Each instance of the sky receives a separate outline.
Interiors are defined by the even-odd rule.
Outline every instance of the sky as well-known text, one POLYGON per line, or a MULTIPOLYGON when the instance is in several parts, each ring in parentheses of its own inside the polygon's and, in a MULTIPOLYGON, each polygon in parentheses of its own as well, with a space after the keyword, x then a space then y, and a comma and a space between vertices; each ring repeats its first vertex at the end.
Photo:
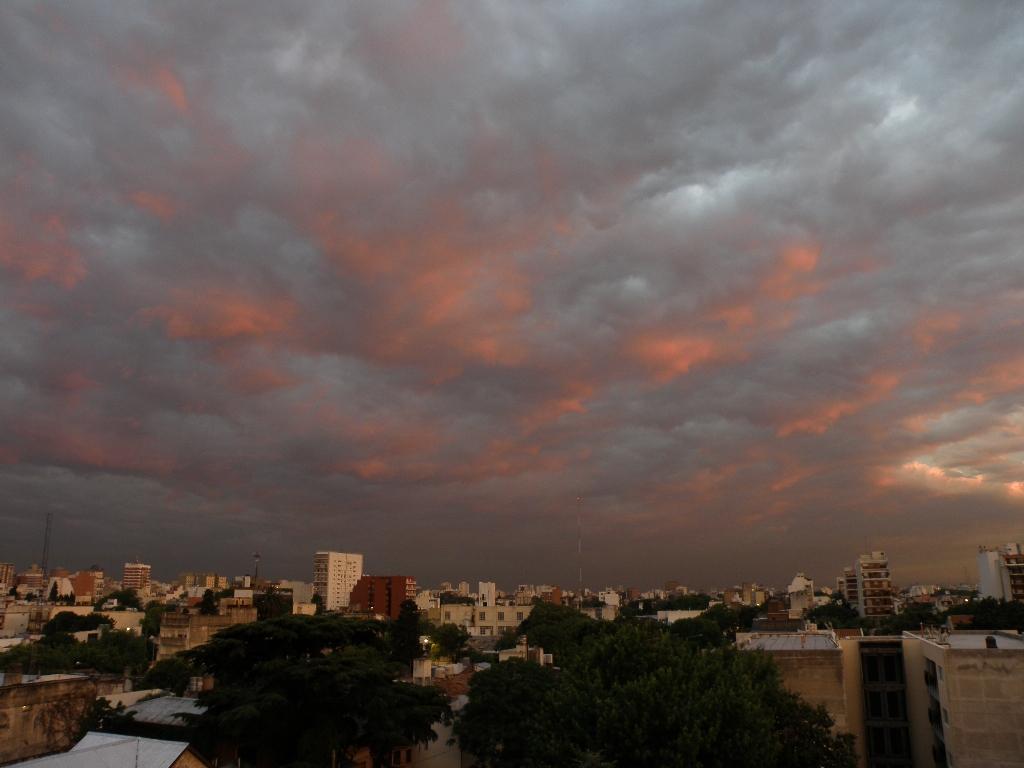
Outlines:
POLYGON ((149 561, 160 579, 194 568, 241 575, 259 551, 265 575, 309 579, 316 549, 364 552, 367 572, 412 574, 424 585, 450 580, 575 584, 578 513, 582 517, 584 579, 588 585, 786 583, 798 569, 825 585, 869 548, 889 552, 895 582, 976 580, 976 546, 1024 540, 1024 4, 1013 2, 380 2, 68 3, 7 0, 0 7, 0 559, 26 566, 40 557, 45 513, 55 514, 51 565, 102 565, 115 576, 126 559, 149 561))

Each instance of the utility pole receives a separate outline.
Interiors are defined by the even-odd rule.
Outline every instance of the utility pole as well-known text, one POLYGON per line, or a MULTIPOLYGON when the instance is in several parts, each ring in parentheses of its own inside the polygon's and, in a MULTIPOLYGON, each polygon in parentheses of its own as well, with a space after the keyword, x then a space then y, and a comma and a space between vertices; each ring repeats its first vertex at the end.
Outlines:
POLYGON ((40 590, 39 599, 40 603, 44 602, 47 598, 46 592, 48 585, 49 562, 53 512, 47 512, 46 517, 44 539, 41 561, 42 576, 43 582, 40 590))

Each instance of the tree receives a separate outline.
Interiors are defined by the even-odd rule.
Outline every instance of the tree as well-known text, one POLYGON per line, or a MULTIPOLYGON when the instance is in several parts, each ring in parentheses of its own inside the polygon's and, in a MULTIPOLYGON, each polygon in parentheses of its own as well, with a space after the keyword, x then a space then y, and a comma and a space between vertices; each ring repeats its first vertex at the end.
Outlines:
POLYGON ((550 759, 557 750, 552 741, 557 736, 550 717, 554 715, 551 697, 558 683, 556 675, 551 669, 517 659, 513 659, 493 666, 485 672, 478 672, 471 678, 468 702, 456 719, 454 731, 463 750, 475 756, 479 763, 490 768, 514 768, 560 764, 550 759))
POLYGON ((721 647, 725 642, 725 636, 717 623, 701 616, 693 618, 676 620, 669 628, 671 634, 691 644, 697 648, 714 648, 721 647))
POLYGON ((861 627, 863 623, 857 611, 852 608, 842 596, 834 595, 828 604, 814 608, 808 613, 807 618, 819 625, 826 625, 835 628, 854 628, 861 627))
POLYGON ((592 619, 570 607, 541 603, 534 606, 530 614, 520 625, 520 633, 527 635, 530 644, 542 647, 545 652, 554 654, 556 663, 561 664, 570 657, 576 654, 586 638, 607 631, 612 625, 607 622, 602 622, 592 619))
POLYGON ((108 673, 122 673, 126 668, 139 674, 146 668, 148 659, 146 640, 129 632, 109 629, 94 642, 77 642, 69 633, 57 631, 45 636, 41 641, 33 645, 18 646, 0 654, 0 671, 19 667, 27 672, 43 674, 80 671, 90 669, 108 673))
POLYGON ((128 609, 141 609, 141 602, 137 593, 134 589, 125 589, 112 592, 99 599, 96 603, 96 607, 99 608, 108 601, 113 600, 117 601, 119 608, 128 609))
POLYGON ((147 603, 145 607, 145 614, 141 623, 140 627, 143 634, 148 637, 158 637, 160 633, 160 629, 162 622, 162 617, 167 610, 167 606, 155 600, 147 603))
POLYGON ((199 607, 199 614, 208 616, 217 615, 218 611, 218 603, 216 598, 212 589, 206 589, 203 595, 199 607))
POLYGON ((422 650, 419 639, 420 635, 420 614, 415 602, 411 600, 406 600, 401 603, 399 615, 391 624, 390 630, 391 650, 392 659, 408 666, 412 665, 412 660, 422 655, 422 650))
POLYGON ((613 765, 704 766, 708 768, 822 768, 851 768, 855 763, 851 737, 832 735, 828 712, 810 707, 782 687, 777 668, 767 655, 728 648, 698 650, 693 644, 651 623, 605 622, 606 631, 585 634, 578 652, 567 655, 559 675, 532 665, 529 673, 502 663, 473 676, 469 702, 457 719, 456 731, 468 751, 480 756, 482 765, 497 768, 514 765, 593 765, 595 761, 613 765), (527 719, 523 728, 513 726, 518 717, 527 719), (533 677, 550 673, 547 682, 533 677))
POLYGON ((158 688, 172 691, 175 695, 180 696, 187 690, 191 678, 200 674, 187 660, 178 656, 173 656, 156 662, 146 673, 140 681, 137 687, 139 690, 158 688))
POLYGON ((57 583, 58 582, 54 581, 51 586, 48 598, 48 602, 52 603, 56 603, 59 597, 58 592, 58 588, 57 583))
POLYGON ((215 689, 201 693, 198 702, 207 708, 196 720, 200 738, 220 737, 236 741, 242 757, 275 765, 330 765, 332 754, 352 755, 358 747, 369 747, 377 766, 387 765, 392 748, 435 740, 431 724, 451 718, 446 696, 437 688, 416 686, 396 680, 402 670, 383 655, 387 648, 382 625, 377 622, 361 621, 335 615, 313 616, 286 616, 224 629, 205 645, 186 653, 185 657, 218 680, 215 689))
POLYGON ((436 647, 438 656, 454 660, 460 657, 464 651, 469 638, 468 632, 461 626, 447 622, 436 628, 432 633, 431 638, 436 647))
POLYGON ((319 593, 314 593, 311 600, 315 607, 315 615, 319 616, 324 613, 324 603, 323 599, 319 593))
POLYGON ((82 615, 67 611, 61 611, 43 625, 43 635, 51 635, 58 633, 70 633, 95 630, 101 626, 113 627, 114 623, 110 618, 95 613, 82 615))
POLYGON ((257 619, 262 620, 270 618, 274 618, 291 613, 292 607, 291 599, 282 594, 275 587, 268 587, 265 591, 257 594, 254 601, 255 606, 257 610, 257 619))

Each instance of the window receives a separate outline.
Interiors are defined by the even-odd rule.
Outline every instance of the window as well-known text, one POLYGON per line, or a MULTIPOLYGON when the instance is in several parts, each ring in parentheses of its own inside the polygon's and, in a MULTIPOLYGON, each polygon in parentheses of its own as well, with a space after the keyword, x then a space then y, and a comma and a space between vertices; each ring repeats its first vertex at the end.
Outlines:
POLYGON ((943 681, 944 677, 943 672, 943 668, 940 666, 937 667, 938 673, 938 679, 943 681))
POLYGON ((524 620, 524 613, 522 612, 517 612, 516 617, 518 622, 519 621, 520 622, 524 620))
POLYGON ((945 707, 942 710, 943 721, 945 725, 949 725, 949 718, 948 711, 945 707))
POLYGON ((498 621, 504 621, 504 612, 500 611, 497 613, 497 617, 498 621))
POLYGON ((451 612, 449 611, 445 611, 445 621, 450 621, 451 619, 451 612))
POLYGON ((485 611, 481 611, 480 613, 479 611, 479 620, 483 621, 486 620, 486 613, 485 611))

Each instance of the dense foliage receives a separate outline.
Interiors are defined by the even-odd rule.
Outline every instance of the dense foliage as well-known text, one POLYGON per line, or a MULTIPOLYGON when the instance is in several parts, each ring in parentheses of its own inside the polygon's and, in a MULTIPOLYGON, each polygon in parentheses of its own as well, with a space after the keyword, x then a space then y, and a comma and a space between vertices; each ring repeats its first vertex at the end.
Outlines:
POLYGON ((181 696, 187 689, 191 678, 199 674, 197 669, 185 659, 179 656, 175 656, 157 661, 146 673, 139 682, 137 686, 138 690, 153 689, 162 689, 171 691, 176 695, 181 696))
POLYGON ((124 589, 109 593, 97 600, 95 606, 100 609, 103 604, 111 600, 116 600, 118 604, 117 610, 124 609, 141 609, 142 607, 140 599, 136 591, 132 589, 124 589))
POLYGON ((80 671, 91 669, 106 673, 120 673, 127 669, 133 673, 140 673, 146 668, 148 657, 146 640, 129 632, 110 629, 104 632, 98 640, 86 643, 78 642, 70 635, 64 632, 58 632, 45 636, 40 642, 18 646, 0 654, 0 670, 19 668, 24 672, 43 674, 80 671))
POLYGON ((450 717, 446 696, 434 687, 421 687, 397 681, 402 667, 388 659, 390 650, 383 625, 327 614, 320 616, 286 616, 224 629, 208 643, 185 654, 189 661, 217 678, 215 689, 201 693, 199 700, 208 710, 196 720, 201 739, 215 737, 236 741, 243 756, 281 766, 330 765, 332 753, 342 756, 364 745, 371 750, 377 765, 385 765, 393 748, 436 739, 430 725, 450 717))
POLYGON ((406 600, 401 603, 399 615, 394 621, 390 623, 388 635, 391 651, 391 658, 395 661, 407 666, 411 666, 412 660, 422 655, 422 648, 420 644, 420 614, 414 601, 406 600))
POLYGON ((431 631, 431 638, 435 655, 439 658, 445 658, 456 660, 464 654, 469 637, 468 632, 461 626, 445 622, 431 631))
POLYGON ((94 613, 82 615, 67 611, 61 611, 51 618, 43 627, 43 634, 48 636, 58 633, 70 633, 94 630, 102 626, 111 627, 114 623, 110 618, 94 613))
MULTIPOLYGON (((572 612, 545 611, 526 633, 546 639, 545 649, 560 648, 560 672, 517 661, 506 662, 473 676, 469 700, 455 724, 463 748, 491 767, 566 765, 751 766, 785 766, 789 768, 851 768, 855 763, 851 737, 831 734, 831 719, 823 709, 811 707, 782 688, 776 667, 766 655, 727 648, 700 650, 690 631, 665 631, 660 625, 634 622, 593 622, 572 612)), ((708 620, 697 635, 723 633, 718 623, 708 620)))

